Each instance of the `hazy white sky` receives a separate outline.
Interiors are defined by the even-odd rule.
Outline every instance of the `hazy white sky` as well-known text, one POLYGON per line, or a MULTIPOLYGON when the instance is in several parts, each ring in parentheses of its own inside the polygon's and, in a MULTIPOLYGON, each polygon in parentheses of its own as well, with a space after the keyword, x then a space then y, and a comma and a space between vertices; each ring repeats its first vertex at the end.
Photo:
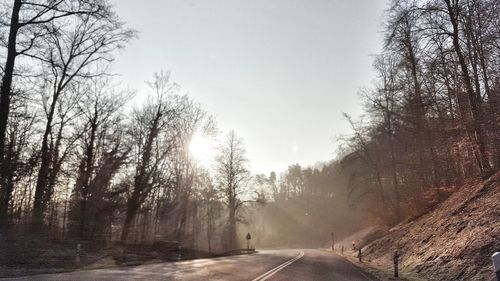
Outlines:
POLYGON ((146 95, 148 89, 144 83, 155 71, 170 70, 173 78, 193 98, 203 104, 204 108, 216 117, 220 129, 226 132, 232 128, 244 140, 253 172, 268 173, 273 170, 280 172, 286 169, 289 164, 298 163, 304 166, 332 159, 337 146, 334 141, 336 135, 349 133, 348 125, 342 118, 342 111, 358 116, 361 108, 357 93, 360 87, 367 86, 373 78, 372 56, 381 50, 380 20, 387 0, 142 0, 113 0, 118 14, 132 27, 140 32, 139 38, 117 57, 114 69, 130 87, 138 90, 138 96, 146 95))

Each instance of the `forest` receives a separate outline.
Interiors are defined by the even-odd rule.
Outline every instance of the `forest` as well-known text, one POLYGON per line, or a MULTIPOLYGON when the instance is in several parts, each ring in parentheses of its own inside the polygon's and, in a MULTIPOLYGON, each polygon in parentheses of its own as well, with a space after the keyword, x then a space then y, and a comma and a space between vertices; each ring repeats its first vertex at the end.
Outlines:
POLYGON ((322 245, 334 230, 340 238, 369 225, 391 226, 427 212, 467 182, 488 177, 500 169, 500 2, 496 0, 392 0, 383 18, 384 49, 374 58, 375 81, 360 90, 364 111, 362 116, 344 116, 353 133, 341 138, 338 155, 329 162, 306 168, 292 162, 284 173, 252 175, 243 141, 235 131, 221 132, 214 117, 176 83, 169 72, 152 69, 146 98, 138 99, 135 91, 124 87, 112 67, 115 56, 141 35, 123 21, 108 0, 13 0, 0 3, 0 74, 2 78, 0 96, 0 233, 21 237, 36 236, 62 240, 91 241, 102 245, 116 243, 139 244, 162 240, 179 242, 186 247, 212 252, 224 252, 244 246, 244 234, 251 231, 258 246, 322 245), (190 153, 190 142, 196 135, 214 139, 221 135, 211 167, 205 167, 190 153))
MULTIPOLYGON (((364 107, 364 115, 354 118, 346 114, 345 119, 351 126, 353 134, 342 137, 338 158, 317 168, 303 168, 292 164, 275 185, 273 175, 269 179, 275 189, 269 208, 276 208, 294 216, 293 225, 299 225, 301 230, 294 234, 292 240, 299 241, 304 235, 315 241, 328 241, 330 232, 335 230, 341 237, 365 226, 393 226, 400 222, 417 217, 428 212, 465 184, 489 177, 500 169, 500 21, 500 2, 473 0, 468 1, 452 0, 417 1, 401 0, 391 2, 383 18, 384 50, 374 58, 373 67, 377 76, 372 84, 361 89, 359 93, 364 107)), ((266 215, 275 229, 287 229, 291 226, 279 224, 285 221, 281 211, 266 215)))

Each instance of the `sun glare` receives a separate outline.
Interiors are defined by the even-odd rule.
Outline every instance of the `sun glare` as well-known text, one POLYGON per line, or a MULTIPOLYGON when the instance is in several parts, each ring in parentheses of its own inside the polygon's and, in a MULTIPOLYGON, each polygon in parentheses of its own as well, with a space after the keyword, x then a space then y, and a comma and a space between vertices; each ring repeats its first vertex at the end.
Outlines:
POLYGON ((208 166, 212 160, 214 155, 214 141, 205 136, 201 135, 194 135, 191 140, 189 147, 189 149, 192 155, 198 162, 204 166, 208 166))

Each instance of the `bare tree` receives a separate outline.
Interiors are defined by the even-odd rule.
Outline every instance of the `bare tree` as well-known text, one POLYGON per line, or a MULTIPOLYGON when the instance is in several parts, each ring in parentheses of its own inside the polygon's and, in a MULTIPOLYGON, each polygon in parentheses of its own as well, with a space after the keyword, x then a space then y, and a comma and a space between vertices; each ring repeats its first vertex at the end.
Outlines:
POLYGON ((72 202, 70 212, 70 231, 73 236, 85 239, 104 239, 105 226, 110 220, 109 216, 113 214, 112 205, 118 201, 117 196, 124 190, 111 190, 111 183, 115 175, 126 161, 131 148, 125 137, 124 122, 120 110, 129 99, 128 95, 114 93, 108 78, 97 77, 89 80, 86 85, 89 89, 88 94, 81 102, 80 106, 83 116, 83 137, 79 140, 81 148, 81 155, 79 155, 78 168, 75 185, 72 196, 72 202))
POLYGON ((473 119, 473 129, 477 146, 480 168, 484 175, 491 175, 493 170, 489 161, 486 149, 487 139, 485 131, 484 132, 485 115, 481 108, 482 99, 477 86, 475 91, 473 87, 473 82, 467 62, 460 43, 461 39, 459 22, 463 8, 459 0, 444 0, 449 18, 452 28, 449 33, 452 39, 454 50, 457 56, 462 73, 463 81, 468 97, 473 119))
MULTIPOLYGON (((0 224, 5 230, 12 222, 14 212, 14 193, 16 186, 20 185, 27 175, 32 173, 36 165, 38 157, 37 149, 29 149, 35 140, 34 136, 36 136, 34 129, 38 120, 36 116, 37 112, 29 112, 33 108, 18 94, 13 104, 14 109, 10 119, 14 122, 9 123, 7 133, 8 139, 6 143, 5 165, 3 167, 3 171, 0 175, 1 179, 0 190, 0 224)), ((22 202, 17 208, 22 210, 22 202)), ((21 211, 17 210, 19 216, 21 211)))
POLYGON ((99 0, 91 1, 72 0, 68 1, 59 0, 57 1, 32 1, 14 0, 11 7, 10 23, 4 23, 9 26, 8 38, 6 43, 7 51, 5 64, 3 71, 2 83, 0 87, 0 160, 2 160, 4 155, 4 149, 7 125, 11 103, 12 91, 12 84, 17 56, 36 56, 38 44, 48 35, 46 25, 55 25, 61 28, 65 23, 60 21, 72 16, 86 15, 102 19, 114 16, 110 6, 106 1, 99 0))
POLYGON ((133 130, 132 130, 136 156, 132 189, 127 201, 127 207, 121 237, 121 241, 127 241, 132 224, 137 212, 148 197, 152 189, 162 184, 163 178, 162 168, 164 168, 168 154, 173 150, 175 143, 175 136, 172 129, 176 122, 179 114, 178 110, 174 106, 175 93, 179 90, 177 84, 170 82, 170 73, 157 73, 149 84, 154 92, 154 97, 150 99, 144 107, 134 112, 133 130))
POLYGON ((221 202, 219 201, 220 197, 220 193, 217 189, 208 173, 201 173, 198 179, 199 184, 202 186, 200 191, 201 195, 205 208, 205 212, 204 216, 206 223, 206 232, 207 250, 210 254, 214 249, 214 240, 217 224, 216 224, 218 216, 222 210, 221 202))
POLYGON ((228 224, 227 235, 228 241, 227 245, 228 249, 235 249, 237 245, 236 229, 238 220, 238 213, 244 202, 244 196, 246 192, 245 188, 250 178, 249 170, 247 168, 247 163, 246 152, 241 139, 237 137, 234 131, 230 131, 221 145, 216 160, 216 179, 218 186, 222 191, 224 195, 224 200, 228 210, 228 224))
MULTIPOLYGON (((53 132, 55 113, 61 112, 62 121, 66 118, 72 119, 76 117, 70 109, 77 105, 76 99, 68 99, 67 108, 62 108, 61 100, 73 90, 74 97, 80 97, 86 93, 79 92, 78 80, 105 74, 99 71, 94 71, 90 68, 95 64, 102 61, 107 62, 112 60, 111 54, 116 48, 120 48, 135 35, 133 31, 124 29, 122 24, 115 19, 96 18, 89 14, 83 14, 78 16, 74 22, 63 28, 54 23, 44 26, 48 35, 44 38, 45 50, 38 55, 32 55, 44 63, 45 79, 45 90, 50 94, 43 100, 45 105, 46 121, 41 148, 41 160, 35 193, 33 212, 33 219, 36 224, 41 224, 46 206, 51 196, 51 186, 57 177, 58 167, 62 159, 54 161, 54 156, 60 143, 65 122, 60 122, 58 136, 54 148, 50 146, 49 139, 53 132)), ((72 144, 77 140, 73 139, 72 144)))

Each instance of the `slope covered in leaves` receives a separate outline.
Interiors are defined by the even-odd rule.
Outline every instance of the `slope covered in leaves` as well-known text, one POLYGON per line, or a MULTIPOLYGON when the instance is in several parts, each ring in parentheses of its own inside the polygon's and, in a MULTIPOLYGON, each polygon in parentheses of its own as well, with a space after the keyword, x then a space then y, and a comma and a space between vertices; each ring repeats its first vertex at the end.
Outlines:
POLYGON ((397 248, 402 254, 400 264, 404 270, 416 272, 430 280, 493 280, 493 275, 490 258, 493 253, 500 250, 500 173, 497 173, 488 179, 482 182, 465 186, 442 203, 433 211, 409 222, 401 224, 389 230, 387 235, 368 244, 363 250, 363 255, 367 260, 384 267, 391 268, 393 251, 397 248))

